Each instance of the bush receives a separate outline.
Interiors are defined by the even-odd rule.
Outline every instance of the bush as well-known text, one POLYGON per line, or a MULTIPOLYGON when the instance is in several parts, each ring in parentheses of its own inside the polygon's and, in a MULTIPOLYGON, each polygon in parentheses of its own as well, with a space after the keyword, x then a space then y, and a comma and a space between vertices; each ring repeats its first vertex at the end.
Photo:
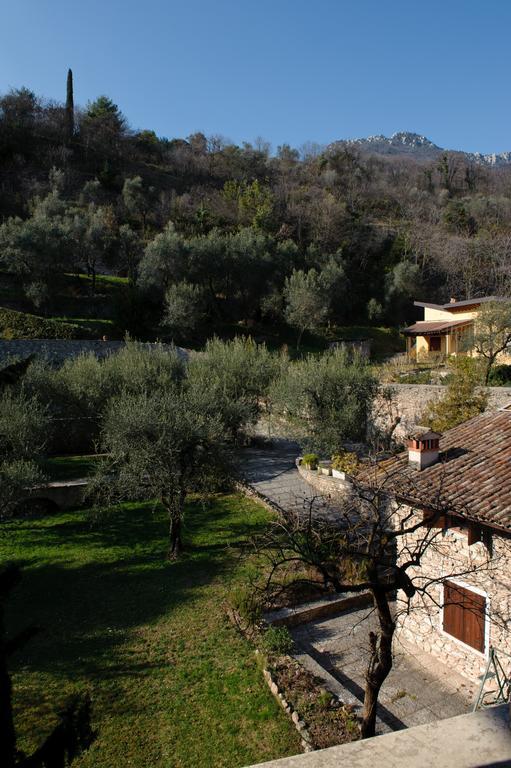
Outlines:
POLYGON ((0 338, 6 340, 29 339, 70 339, 85 338, 90 336, 90 332, 77 325, 73 324, 44 318, 26 313, 0 307, 0 338))
POLYGON ((356 454, 352 452, 341 451, 331 456, 332 464, 332 469, 344 472, 349 475, 353 475, 357 470, 359 462, 356 454))
POLYGON ((438 432, 444 432, 476 416, 485 410, 488 399, 487 393, 481 389, 481 369, 479 361, 466 357, 460 357, 449 360, 449 366, 452 372, 449 376, 445 394, 440 400, 429 404, 420 421, 438 432))
POLYGON ((302 464, 308 468, 312 470, 317 469, 319 459, 317 455, 313 453, 308 453, 310 454, 305 454, 302 458, 302 464))
POLYGON ((488 382, 490 386, 511 386, 511 365, 500 364, 494 367, 490 372, 488 382))
POLYGON ((262 649, 267 653, 280 655, 289 653, 293 650, 294 642, 287 627, 283 626, 270 626, 266 631, 262 637, 261 642, 262 649))
POLYGON ((237 612, 241 619, 245 621, 251 626, 255 625, 261 617, 261 605, 255 594, 253 587, 245 585, 238 585, 230 591, 229 601, 233 609, 237 612))

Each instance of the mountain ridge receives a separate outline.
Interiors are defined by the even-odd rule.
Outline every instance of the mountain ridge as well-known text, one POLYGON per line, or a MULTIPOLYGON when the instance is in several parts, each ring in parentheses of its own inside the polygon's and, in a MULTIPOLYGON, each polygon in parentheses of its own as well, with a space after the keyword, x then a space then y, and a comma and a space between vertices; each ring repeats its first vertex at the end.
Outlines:
POLYGON ((440 147, 425 136, 417 133, 405 131, 399 131, 388 137, 382 134, 372 135, 364 138, 344 139, 335 141, 328 145, 327 151, 332 151, 341 147, 355 147, 364 153, 373 154, 401 156, 409 156, 422 160, 432 160, 447 152, 457 154, 475 163, 492 167, 497 167, 511 164, 511 152, 489 153, 466 152, 459 150, 453 150, 440 147))

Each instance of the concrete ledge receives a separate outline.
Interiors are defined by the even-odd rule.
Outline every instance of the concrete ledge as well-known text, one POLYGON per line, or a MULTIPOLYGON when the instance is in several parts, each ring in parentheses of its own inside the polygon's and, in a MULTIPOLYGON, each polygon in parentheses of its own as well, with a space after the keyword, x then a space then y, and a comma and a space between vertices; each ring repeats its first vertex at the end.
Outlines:
POLYGON ((505 704, 476 712, 364 740, 305 754, 258 764, 258 768, 375 768, 451 768, 503 768, 511 765, 511 734, 509 705, 505 704))
POLYGON ((356 607, 362 607, 371 603, 371 596, 369 592, 364 592, 357 594, 352 594, 332 595, 321 600, 302 604, 289 608, 283 608, 277 611, 267 613, 264 617, 267 622, 276 626, 284 625, 288 627, 292 627, 315 620, 329 617, 356 607))

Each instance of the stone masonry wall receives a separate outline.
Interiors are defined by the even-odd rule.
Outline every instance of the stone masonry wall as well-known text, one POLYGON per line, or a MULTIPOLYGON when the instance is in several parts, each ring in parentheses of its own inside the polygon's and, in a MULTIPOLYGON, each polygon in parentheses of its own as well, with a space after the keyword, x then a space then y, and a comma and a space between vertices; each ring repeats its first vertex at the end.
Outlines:
POLYGON ((345 500, 351 492, 351 484, 347 481, 321 474, 316 470, 309 470, 297 463, 297 469, 302 478, 323 497, 342 500, 345 500))
MULTIPOLYGON (((390 384, 387 389, 391 390, 392 396, 390 402, 380 394, 374 401, 372 411, 369 418, 369 429, 375 427, 385 432, 389 429, 398 416, 401 420, 394 432, 394 439, 398 442, 402 442, 412 427, 420 422, 421 416, 428 404, 439 399, 445 394, 446 388, 442 385, 390 384)), ((511 403, 511 388, 507 387, 487 387, 489 397, 487 411, 493 411, 511 403)))
MULTIPOLYGON (((107 341, 95 340, 35 339, 37 340, 24 340, 0 341, 0 364, 5 364, 11 359, 25 358, 33 354, 46 359, 58 365, 67 359, 76 357, 82 354, 93 353, 96 357, 101 358, 117 352, 125 346, 125 342, 116 340, 107 341)), ((159 346, 170 349, 170 345, 160 345, 148 343, 144 345, 149 349, 159 346)), ((179 350, 184 354, 184 350, 179 350)))
MULTIPOLYGON (((409 611, 404 593, 399 592, 396 603, 397 625, 395 640, 398 651, 401 639, 431 654, 473 682, 485 671, 490 646, 511 655, 511 537, 493 531, 491 553, 481 541, 469 546, 466 533, 449 528, 436 536, 421 558, 421 567, 407 571, 415 584, 421 588, 427 587, 426 595, 420 592, 412 599, 409 611), (487 628, 485 654, 480 653, 445 633, 442 626, 443 585, 439 582, 428 585, 428 581, 446 578, 460 585, 484 593, 487 603, 487 628)), ((320 495, 334 499, 345 500, 350 491, 349 483, 297 466, 300 474, 320 495)), ((421 526, 417 531, 401 541, 399 547, 404 559, 425 536, 427 529, 421 526)), ((422 512, 413 511, 406 505, 396 506, 396 518, 413 515, 406 523, 408 528, 422 519, 422 512)))
MULTIPOLYGON (((429 585, 426 594, 418 594, 412 599, 410 613, 403 611, 405 607, 402 593, 398 594, 396 643, 401 638, 433 655, 472 681, 476 680, 485 669, 490 645, 511 655, 511 538, 492 531, 492 553, 481 541, 469 546, 465 532, 452 529, 447 529, 438 535, 421 558, 421 567, 407 571, 413 581, 424 588, 430 579, 446 578, 455 583, 485 595, 487 608, 485 654, 480 653, 445 633, 442 626, 443 585, 439 583, 429 585)), ((419 539, 423 539, 426 529, 422 526, 403 543, 409 545, 412 550, 419 539)), ((397 514, 401 517, 410 513, 410 507, 402 507, 397 514)), ((413 519, 407 520, 407 526, 411 526, 413 520, 420 520, 416 512, 413 519)), ((402 558, 409 557, 406 551, 402 558)))

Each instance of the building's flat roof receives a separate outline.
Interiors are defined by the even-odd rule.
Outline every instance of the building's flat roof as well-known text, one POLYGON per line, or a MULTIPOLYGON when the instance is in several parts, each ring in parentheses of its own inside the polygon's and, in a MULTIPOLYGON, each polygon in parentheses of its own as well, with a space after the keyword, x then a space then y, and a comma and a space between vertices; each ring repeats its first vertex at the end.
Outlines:
POLYGON ((420 321, 408 327, 401 332, 407 335, 412 336, 431 335, 443 335, 448 333, 451 329, 465 325, 469 325, 473 322, 470 320, 455 320, 451 321, 420 321))
POLYGON ((451 311, 460 308, 466 308, 470 306, 478 306, 481 304, 491 302, 511 302, 511 298, 499 296, 489 296, 485 297, 481 297, 463 300, 442 304, 414 301, 414 306, 425 308, 430 308, 440 310, 447 310, 451 311))

